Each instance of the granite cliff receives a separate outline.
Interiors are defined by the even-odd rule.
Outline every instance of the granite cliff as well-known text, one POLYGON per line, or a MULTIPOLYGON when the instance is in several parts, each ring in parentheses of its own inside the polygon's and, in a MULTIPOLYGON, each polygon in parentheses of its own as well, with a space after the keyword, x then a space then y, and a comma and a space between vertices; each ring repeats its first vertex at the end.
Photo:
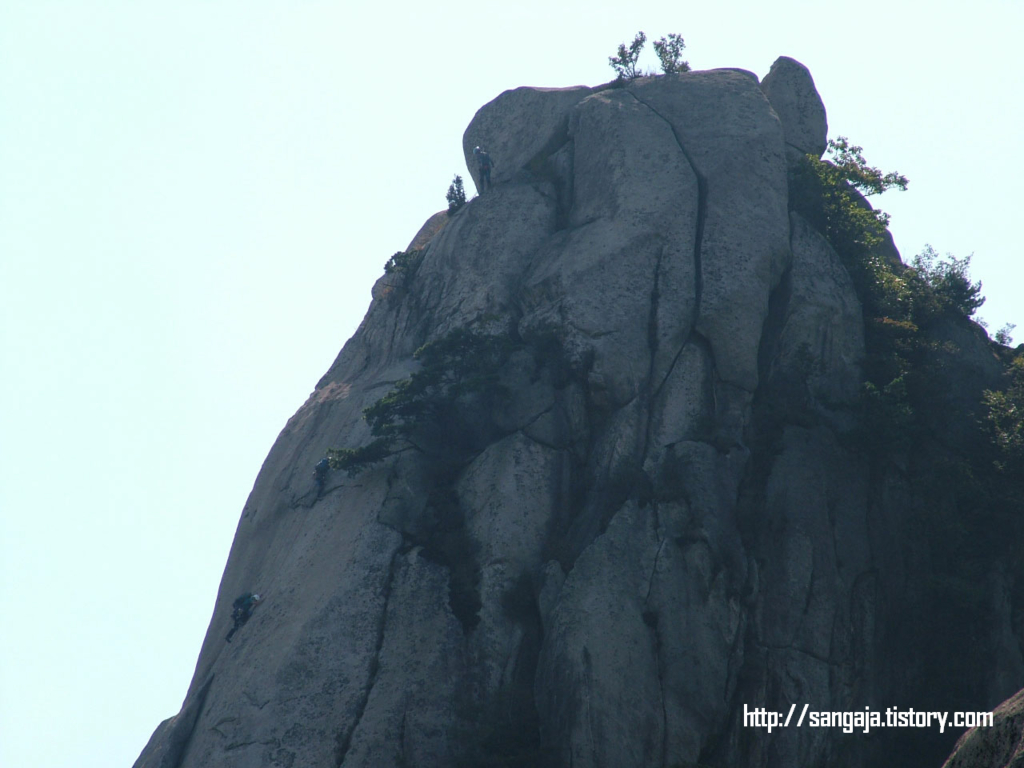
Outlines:
MULTIPOLYGON (((363 324, 274 443, 242 512, 209 629, 181 712, 158 726, 135 768, 462 766, 920 766, 940 764, 958 734, 881 733, 868 737, 820 729, 757 729, 743 726, 743 705, 844 710, 898 706, 984 709, 1009 696, 1024 676, 1016 572, 1008 555, 985 552, 970 600, 958 602, 935 588, 948 574, 913 487, 913 460, 878 463, 856 440, 865 346, 863 310, 852 280, 827 239, 789 205, 790 168, 807 152, 820 157, 826 146, 826 111, 804 66, 781 57, 764 79, 733 68, 642 78, 621 87, 510 90, 480 109, 463 136, 467 165, 475 175, 472 147, 484 144, 496 161, 492 189, 449 217, 431 217, 402 268, 380 278, 363 324), (372 440, 363 412, 419 368, 415 351, 460 329, 507 342, 495 372, 503 396, 457 398, 452 419, 423 427, 412 445, 353 476, 335 469, 318 495, 311 469, 332 448, 359 448, 372 440), (233 598, 250 590, 267 598, 228 645, 233 598)), ((951 327, 949 423, 974 423, 970 406, 1002 371, 980 329, 966 322, 951 327)))

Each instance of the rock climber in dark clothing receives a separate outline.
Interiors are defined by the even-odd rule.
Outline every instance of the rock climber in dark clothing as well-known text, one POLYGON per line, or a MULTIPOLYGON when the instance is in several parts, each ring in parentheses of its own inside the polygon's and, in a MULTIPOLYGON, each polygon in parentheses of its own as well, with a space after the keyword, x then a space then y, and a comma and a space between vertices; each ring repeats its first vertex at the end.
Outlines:
POLYGON ((491 188, 491 170, 495 165, 487 151, 478 146, 474 148, 473 153, 477 160, 481 183, 480 190, 481 194, 486 190, 491 188))
POLYGON ((265 599, 258 594, 252 593, 246 593, 237 598, 234 602, 232 608, 232 618, 235 624, 226 637, 226 641, 230 642, 233 635, 248 621, 252 614, 253 609, 265 599))

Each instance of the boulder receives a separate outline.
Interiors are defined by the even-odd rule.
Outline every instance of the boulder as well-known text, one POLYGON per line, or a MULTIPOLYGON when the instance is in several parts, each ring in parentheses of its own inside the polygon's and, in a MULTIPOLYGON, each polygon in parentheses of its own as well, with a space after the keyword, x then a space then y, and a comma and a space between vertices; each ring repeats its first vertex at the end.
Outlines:
POLYGON ((761 83, 761 87, 782 124, 786 144, 794 148, 801 154, 812 154, 819 157, 825 152, 827 143, 827 119, 824 105, 816 89, 810 72, 803 64, 791 58, 783 56, 777 59, 761 83))
POLYGON ((596 89, 583 86, 565 88, 547 88, 521 87, 505 91, 478 111, 464 133, 462 144, 467 168, 479 192, 481 183, 477 161, 472 150, 478 145, 489 153, 494 164, 490 180, 496 185, 503 183, 540 166, 547 157, 553 154, 568 141, 567 129, 569 113, 574 106, 596 89))

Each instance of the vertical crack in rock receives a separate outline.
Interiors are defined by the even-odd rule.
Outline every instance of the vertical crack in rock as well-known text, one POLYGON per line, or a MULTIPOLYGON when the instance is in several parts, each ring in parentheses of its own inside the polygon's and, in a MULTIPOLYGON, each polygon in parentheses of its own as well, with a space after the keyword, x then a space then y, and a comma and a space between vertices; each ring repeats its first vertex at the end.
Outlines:
POLYGON ((662 739, 660 765, 666 765, 668 744, 668 725, 667 708, 664 679, 664 671, 662 661, 662 651, 659 628, 658 614, 648 607, 654 580, 658 571, 659 560, 667 540, 662 534, 656 501, 651 501, 651 507, 654 515, 655 529, 660 539, 658 548, 654 560, 644 601, 643 621, 650 629, 653 635, 654 645, 654 658, 657 669, 658 689, 662 713, 662 739))
POLYGON ((698 209, 694 247, 695 300, 691 322, 691 327, 695 328, 699 317, 703 286, 703 277, 701 253, 704 230, 707 212, 707 180, 700 172, 683 144, 674 125, 655 108, 631 91, 627 91, 632 97, 649 109, 666 123, 670 129, 683 155, 686 159, 697 180, 698 186, 698 209))
POLYGON ((594 723, 594 714, 591 705, 591 697, 595 688, 592 659, 588 649, 584 644, 583 653, 584 678, 586 682, 586 693, 585 700, 587 713, 586 714, 586 721, 587 755, 594 755, 599 753, 595 745, 594 733, 596 729, 594 723))
POLYGON ((667 764, 668 736, 668 722, 664 675, 664 670, 662 662, 662 653, 659 629, 656 621, 652 631, 654 638, 654 651, 657 670, 659 697, 661 702, 662 718, 661 751, 660 762, 663 766, 667 764))
POLYGON ((398 741, 399 748, 398 763, 399 768, 408 768, 406 752, 406 733, 408 709, 406 705, 403 709, 398 741))
POLYGON ((388 573, 383 590, 383 602, 380 621, 378 625, 376 642, 373 656, 371 660, 365 695, 359 705, 357 714, 351 727, 347 733, 339 732, 337 739, 338 746, 336 764, 337 768, 341 768, 350 749, 353 736, 359 725, 364 714, 378 675, 380 654, 384 643, 387 618, 392 586, 395 576, 397 552, 393 552, 389 564, 388 573))
MULTIPOLYGON (((697 181, 698 189, 698 208, 693 252, 694 274, 694 301, 690 325, 690 337, 681 345, 661 382, 652 389, 652 399, 659 394, 686 346, 697 333, 696 329, 700 314, 703 288, 702 246, 707 215, 707 179, 698 169, 684 145, 674 125, 651 105, 631 91, 627 91, 637 102, 643 105, 667 124, 680 150, 690 167, 697 181)), ((711 355, 712 368, 717 368, 714 364, 713 349, 711 355)))
POLYGON ((653 384, 658 346, 658 320, 660 276, 661 267, 665 249, 663 245, 659 250, 656 260, 648 321, 649 366, 646 389, 647 393, 646 398, 647 419, 642 452, 640 459, 640 466, 644 464, 648 455, 654 410, 654 399, 660 386, 656 389, 653 384))
MULTIPOLYGON (((665 250, 663 246, 659 249, 655 266, 648 322, 648 343, 650 359, 646 387, 646 404, 647 416, 643 447, 639 463, 643 468, 648 455, 654 416, 654 400, 664 381, 656 388, 654 384, 655 369, 658 346, 658 313, 659 309, 661 268, 665 250)), ((650 504, 656 534, 660 539, 652 567, 644 600, 645 609, 643 613, 644 622, 649 626, 653 634, 655 663, 657 668, 659 695, 662 712, 662 731, 660 764, 664 765, 667 757, 667 713, 661 656, 661 645, 658 629, 657 613, 647 607, 657 570, 659 558, 665 543, 660 524, 657 502, 652 500, 650 504)), ((682 353, 682 347, 677 354, 675 360, 682 353)))

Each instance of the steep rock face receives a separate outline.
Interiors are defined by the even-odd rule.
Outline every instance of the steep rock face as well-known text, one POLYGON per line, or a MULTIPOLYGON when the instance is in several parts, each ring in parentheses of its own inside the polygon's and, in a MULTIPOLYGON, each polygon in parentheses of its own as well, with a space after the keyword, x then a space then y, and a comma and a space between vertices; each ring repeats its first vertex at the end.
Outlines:
POLYGON ((943 768, 1020 768, 1024 763, 1024 689, 994 709, 992 726, 974 727, 962 736, 943 768))
MULTIPOLYGON (((811 81, 783 61, 770 89, 742 70, 719 70, 640 79, 623 88, 516 89, 483 106, 465 133, 468 166, 476 143, 488 147, 497 163, 492 190, 467 204, 440 229, 427 227, 419 261, 379 281, 365 321, 272 447, 241 516, 210 626, 182 712, 158 728, 136 768, 459 765, 672 766, 687 762, 735 766, 868 765, 891 748, 891 741, 848 744, 826 729, 759 730, 743 726, 743 704, 786 709, 793 701, 831 710, 888 705, 942 676, 936 667, 909 681, 896 674, 899 618, 929 555, 909 534, 907 490, 898 478, 878 477, 848 444, 864 352, 860 306, 849 278, 829 244, 788 208, 787 145, 793 119, 818 136, 824 127, 780 105, 813 102, 811 81), (353 477, 333 471, 318 495, 311 469, 330 447, 357 448, 372 439, 361 412, 418 368, 414 350, 461 327, 510 339, 514 348, 497 372, 507 394, 490 405, 467 396, 451 421, 419 431, 416 444, 353 477), (230 644, 225 644, 233 597, 251 590, 268 597, 230 644)), ((1005 680, 1024 665, 1007 649, 981 693, 1006 695, 1005 680)), ((1009 626, 1006 604, 993 611, 1009 626)))

